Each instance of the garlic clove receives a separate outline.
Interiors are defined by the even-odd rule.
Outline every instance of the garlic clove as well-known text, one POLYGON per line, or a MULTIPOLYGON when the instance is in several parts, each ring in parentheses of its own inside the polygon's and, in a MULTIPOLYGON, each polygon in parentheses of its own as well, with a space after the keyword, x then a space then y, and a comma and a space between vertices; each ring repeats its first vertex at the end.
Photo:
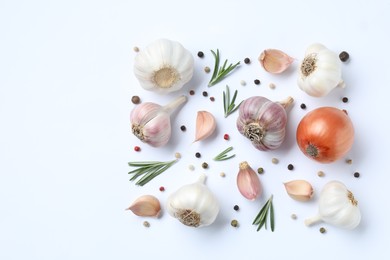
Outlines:
POLYGON ((268 49, 263 51, 260 55, 259 60, 263 68, 268 72, 275 74, 281 73, 287 69, 291 64, 294 60, 293 58, 289 56, 285 53, 279 50, 275 49, 268 49))
POLYGON ((313 189, 312 185, 308 182, 304 180, 295 180, 284 183, 284 185, 288 195, 293 199, 299 201, 306 201, 310 200, 313 196, 313 189))
POLYGON ((262 194, 262 186, 258 177, 254 170, 252 169, 246 161, 239 163, 239 171, 237 175, 237 186, 240 192, 246 199, 250 200, 254 200, 262 194))
POLYGON ((195 142, 205 139, 212 135, 216 128, 216 121, 214 117, 210 112, 206 111, 199 111, 197 112, 196 125, 195 142))
POLYGON ((161 210, 161 206, 159 200, 155 197, 151 195, 143 195, 135 200, 130 207, 125 210, 131 210, 135 215, 143 217, 158 217, 160 214, 161 210))

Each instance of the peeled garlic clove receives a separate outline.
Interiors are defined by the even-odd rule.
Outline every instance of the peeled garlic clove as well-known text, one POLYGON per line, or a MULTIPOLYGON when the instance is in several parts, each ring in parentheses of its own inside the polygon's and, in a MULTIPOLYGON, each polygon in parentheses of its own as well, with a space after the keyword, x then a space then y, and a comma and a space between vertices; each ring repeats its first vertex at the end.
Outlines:
POLYGON ((256 173, 255 172, 249 165, 246 161, 239 163, 239 171, 237 175, 237 186, 240 192, 246 199, 250 200, 254 200, 262 194, 262 187, 259 179, 256 173))
POLYGON ((304 180, 295 180, 288 182, 284 183, 285 188, 289 196, 293 199, 299 201, 307 201, 311 199, 313 195, 313 190, 312 185, 308 182, 304 180))
POLYGON ((161 210, 161 206, 159 200, 155 197, 151 195, 143 195, 135 200, 132 205, 128 208, 125 210, 131 210, 135 215, 143 217, 158 217, 160 214, 161 210))
POLYGON ((196 127, 195 140, 194 142, 205 139, 210 136, 212 135, 216 128, 216 121, 214 117, 210 112, 206 111, 198 111, 197 114, 196 123, 196 127))
POLYGON ((275 49, 268 49, 263 51, 260 55, 259 60, 263 68, 268 72, 276 74, 280 73, 286 70, 291 64, 294 60, 294 59, 289 56, 285 53, 279 50, 275 49))

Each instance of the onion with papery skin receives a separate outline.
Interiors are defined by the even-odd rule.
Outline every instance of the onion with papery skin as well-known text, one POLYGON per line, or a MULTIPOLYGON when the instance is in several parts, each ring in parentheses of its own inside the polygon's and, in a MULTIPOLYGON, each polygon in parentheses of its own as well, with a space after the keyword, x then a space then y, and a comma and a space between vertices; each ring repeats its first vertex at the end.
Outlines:
POLYGON ((316 161, 323 163, 331 163, 345 156, 351 148, 354 140, 354 128, 351 120, 345 111, 332 107, 320 107, 310 112, 303 117, 298 126, 296 134, 297 143, 301 151, 308 157, 316 161))

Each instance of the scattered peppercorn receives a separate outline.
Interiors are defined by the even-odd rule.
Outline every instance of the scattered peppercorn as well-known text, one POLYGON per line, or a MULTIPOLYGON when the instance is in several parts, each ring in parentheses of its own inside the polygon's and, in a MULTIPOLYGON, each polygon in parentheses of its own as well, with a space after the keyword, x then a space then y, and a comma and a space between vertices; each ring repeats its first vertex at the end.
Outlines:
POLYGON ((198 152, 196 152, 195 155, 196 158, 200 158, 201 156, 202 155, 198 152))
POLYGON ((208 73, 210 72, 210 68, 206 66, 204 69, 205 72, 208 73))
POLYGON ((221 172, 220 175, 221 177, 225 177, 227 175, 223 172, 221 172))
POLYGON ((199 58, 203 58, 204 57, 204 53, 201 51, 200 50, 197 54, 197 55, 199 58))
POLYGON ((134 48, 133 46, 133 51, 135 52, 139 52, 139 47, 135 46, 134 48))
POLYGON ((261 167, 260 166, 257 170, 258 174, 260 174, 264 173, 264 169, 261 167))
POLYGON ((348 164, 352 164, 352 159, 346 159, 346 163, 348 164))
POLYGON ((279 160, 276 158, 272 158, 272 163, 274 164, 278 164, 279 160))
POLYGON ((134 151, 138 152, 142 149, 138 146, 135 146, 134 149, 134 151))
POLYGON ((349 58, 349 53, 345 51, 342 51, 339 55, 339 57, 342 62, 346 62, 349 58))
POLYGON ((249 58, 245 58, 244 61, 245 64, 250 64, 250 62, 251 62, 249 58))
POLYGON ((291 218, 295 220, 296 218, 297 220, 297 215, 295 214, 291 214, 291 218))
POLYGON ((182 132, 186 131, 186 127, 187 126, 183 125, 180 127, 181 131, 184 131, 182 132))
POLYGON ((140 102, 140 97, 138 96, 132 96, 131 100, 133 104, 139 104, 140 102))
POLYGON ((150 223, 148 221, 144 221, 143 224, 143 226, 149 228, 150 227, 150 223))
POLYGON ((175 153, 175 158, 178 159, 182 158, 181 157, 181 154, 178 152, 175 153))
POLYGON ((162 186, 158 189, 162 192, 166 191, 164 190, 166 189, 162 186))
POLYGON ((306 106, 303 102, 300 106, 301 109, 306 109, 306 106))
POLYGON ((327 230, 323 227, 322 227, 319 229, 320 233, 325 233, 326 231, 327 230))
POLYGON ((239 206, 237 205, 236 205, 232 208, 236 211, 240 210, 239 209, 239 206))
POLYGON ((210 97, 210 101, 214 102, 215 101, 215 97, 210 97))
POLYGON ((194 90, 190 90, 189 93, 190 95, 194 95, 195 93, 195 91, 194 90))
POLYGON ((234 220, 231 221, 231 226, 236 227, 238 227, 238 221, 234 219, 234 220))
POLYGON ((293 170, 294 168, 295 167, 291 164, 288 164, 287 168, 289 169, 287 170, 293 170))
POLYGON ((359 172, 355 172, 354 175, 355 178, 359 178, 360 177, 360 173, 359 172))
POLYGON ((348 98, 347 97, 343 97, 342 100, 342 102, 347 103, 348 102, 348 98))
POLYGON ((207 169, 208 168, 208 164, 205 162, 202 163, 202 168, 207 169))
POLYGON ((190 171, 194 171, 195 169, 194 165, 189 165, 188 168, 190 171))
POLYGON ((229 140, 230 138, 231 137, 227 134, 224 134, 223 138, 226 140, 229 140))
POLYGON ((318 171, 317 175, 320 177, 326 176, 324 175, 326 174, 322 171, 318 171))
POLYGON ((207 97, 208 95, 207 91, 203 91, 202 94, 204 97, 207 97))
POLYGON ((244 86, 246 85, 246 82, 243 80, 241 80, 240 83, 243 87, 244 86))
POLYGON ((270 83, 269 86, 269 88, 274 89, 276 88, 276 85, 274 83, 270 83))
POLYGON ((255 78, 254 82, 257 86, 258 85, 260 84, 260 80, 256 79, 255 78))

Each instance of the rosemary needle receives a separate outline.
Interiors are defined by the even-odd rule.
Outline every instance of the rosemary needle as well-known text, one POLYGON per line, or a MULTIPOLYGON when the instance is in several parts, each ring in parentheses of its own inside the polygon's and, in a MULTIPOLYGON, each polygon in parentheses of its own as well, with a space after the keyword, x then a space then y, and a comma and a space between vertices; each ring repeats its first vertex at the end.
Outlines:
POLYGON ((217 156, 213 158, 216 161, 222 161, 230 159, 234 157, 236 155, 234 154, 230 156, 227 155, 227 153, 231 151, 232 149, 233 151, 233 147, 229 147, 223 151, 217 155, 217 156))
POLYGON ((144 185, 165 171, 173 165, 178 159, 174 159, 176 160, 162 162, 158 161, 154 161, 132 162, 128 162, 129 166, 136 167, 138 168, 133 170, 128 173, 129 174, 133 174, 132 179, 131 177, 130 181, 135 181, 138 177, 142 177, 136 182, 136 185, 142 186, 144 185))
POLYGON ((242 100, 236 107, 235 102, 238 92, 236 89, 235 91, 232 99, 230 101, 230 91, 228 85, 226 85, 226 93, 224 90, 223 94, 224 112, 225 118, 234 112, 238 109, 242 102, 242 100))
POLYGON ((208 87, 210 87, 216 84, 226 77, 229 73, 233 71, 240 63, 241 62, 237 62, 235 65, 231 64, 227 67, 226 67, 228 60, 225 60, 224 64, 221 67, 219 66, 220 62, 220 58, 219 51, 217 48, 217 52, 214 52, 212 49, 211 51, 215 59, 215 62, 213 74, 208 85, 208 87))
POLYGON ((274 215, 274 210, 272 201, 273 197, 273 195, 270 196, 270 197, 257 215, 254 220, 252 224, 254 225, 258 225, 257 231, 259 231, 264 225, 267 230, 267 222, 268 212, 270 216, 270 218, 271 231, 273 232, 275 228, 274 215))

